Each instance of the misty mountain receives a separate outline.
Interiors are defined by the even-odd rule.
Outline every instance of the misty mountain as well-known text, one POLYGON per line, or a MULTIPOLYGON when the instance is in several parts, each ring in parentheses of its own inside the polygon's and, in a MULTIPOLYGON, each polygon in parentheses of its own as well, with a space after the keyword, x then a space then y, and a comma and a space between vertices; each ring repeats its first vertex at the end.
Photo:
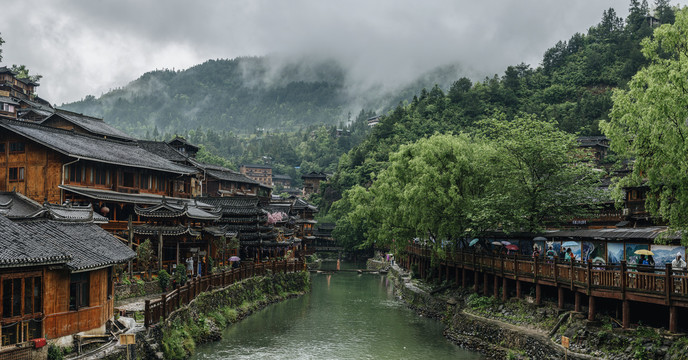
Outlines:
POLYGON ((409 100, 423 88, 437 84, 447 86, 458 77, 458 66, 441 67, 421 76, 415 81, 400 88, 387 88, 383 85, 357 84, 351 82, 344 67, 334 60, 321 60, 301 59, 288 61, 274 56, 264 57, 245 57, 233 59, 211 60, 185 70, 158 70, 149 72, 124 87, 112 90, 98 98, 90 95, 80 101, 62 105, 61 108, 98 117, 133 135, 142 136, 147 133, 182 133, 188 130, 202 128, 247 133, 259 128, 281 131, 290 131, 318 124, 330 125, 349 121, 351 113, 355 114, 363 108, 383 112, 405 100, 409 100))

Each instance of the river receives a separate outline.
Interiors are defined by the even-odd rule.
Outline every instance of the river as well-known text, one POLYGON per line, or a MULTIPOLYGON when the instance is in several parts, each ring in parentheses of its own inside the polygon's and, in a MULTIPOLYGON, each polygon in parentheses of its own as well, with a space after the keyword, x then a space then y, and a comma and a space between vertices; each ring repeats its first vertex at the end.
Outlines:
POLYGON ((482 359, 480 355, 460 348, 446 340, 442 334, 444 326, 440 322, 419 316, 394 297, 392 284, 384 275, 370 274, 358 274, 354 272, 341 272, 334 274, 312 274, 312 290, 309 294, 272 305, 229 327, 223 333, 223 339, 219 342, 199 346, 193 359, 434 359, 482 359))

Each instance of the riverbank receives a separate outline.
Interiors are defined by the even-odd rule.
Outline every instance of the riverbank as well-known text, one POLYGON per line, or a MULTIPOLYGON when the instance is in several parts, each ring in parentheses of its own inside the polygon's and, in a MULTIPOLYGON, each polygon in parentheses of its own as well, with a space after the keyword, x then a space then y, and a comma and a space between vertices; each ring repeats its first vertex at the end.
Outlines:
POLYGON ((688 339, 683 335, 672 335, 665 331, 641 326, 631 330, 620 330, 611 318, 600 315, 592 322, 588 321, 583 314, 557 309, 556 304, 546 302, 539 307, 525 299, 512 299, 504 303, 492 297, 481 296, 466 289, 449 287, 441 291, 433 290, 443 288, 441 283, 434 287, 417 279, 411 279, 409 274, 397 266, 392 266, 389 276, 394 280, 399 296, 421 315, 438 319, 446 325, 445 336, 451 341, 464 348, 482 353, 488 358, 503 359, 561 359, 566 355, 571 359, 684 359, 688 353, 688 339), (571 346, 568 352, 561 345, 561 336, 569 337, 571 346))
POLYGON ((152 330, 151 335, 162 351, 165 359, 186 359, 194 352, 196 345, 221 339, 221 330, 230 325, 271 304, 304 294, 310 290, 310 277, 306 271, 294 273, 279 273, 261 277, 250 278, 224 288, 201 294, 187 306, 181 308, 170 315, 167 319, 152 330))

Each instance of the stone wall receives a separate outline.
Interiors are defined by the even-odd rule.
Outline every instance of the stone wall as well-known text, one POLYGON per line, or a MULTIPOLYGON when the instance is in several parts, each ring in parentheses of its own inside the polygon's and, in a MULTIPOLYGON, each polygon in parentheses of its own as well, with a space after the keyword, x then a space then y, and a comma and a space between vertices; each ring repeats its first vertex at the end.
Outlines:
POLYGON ((152 281, 143 282, 143 286, 139 285, 136 281, 129 285, 125 284, 119 284, 115 285, 115 295, 118 300, 141 296, 153 294, 157 294, 162 292, 159 285, 158 281, 154 280, 152 281))

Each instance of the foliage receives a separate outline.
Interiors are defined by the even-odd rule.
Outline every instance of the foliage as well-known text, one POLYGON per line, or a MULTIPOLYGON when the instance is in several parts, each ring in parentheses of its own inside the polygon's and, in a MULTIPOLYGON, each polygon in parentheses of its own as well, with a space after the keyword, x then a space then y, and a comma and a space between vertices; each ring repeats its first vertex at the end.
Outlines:
POLYGON ((490 163, 493 167, 488 178, 490 186, 479 207, 483 210, 484 228, 500 223, 505 230, 524 230, 529 232, 540 231, 546 222, 555 224, 586 213, 592 209, 592 202, 602 195, 597 189, 601 173, 594 170, 585 154, 578 151, 576 137, 558 129, 555 122, 538 120, 534 115, 517 116, 509 122, 502 119, 489 119, 481 122, 481 134, 490 141, 498 156, 490 163))
POLYGON ((185 284, 187 280, 187 270, 185 265, 183 264, 178 264, 176 268, 175 269, 173 276, 173 280, 180 286, 186 285, 185 284))
MULTIPOLYGON (((5 42, 1 36, 0 35, 0 61, 2 61, 2 44, 5 42)), ((1 32, 0 34, 1 35, 1 32)))
POLYGON ((646 206, 650 213, 669 222, 670 226, 675 229, 688 229, 688 163, 685 158, 685 154, 688 150, 688 125, 685 120, 688 116, 688 69, 685 65, 688 58, 685 50, 688 45, 688 9, 684 8, 676 13, 675 25, 665 24, 655 30, 654 37, 645 39, 642 43, 642 51, 649 62, 648 66, 637 72, 630 82, 627 90, 620 89, 614 92, 611 119, 602 123, 602 129, 611 140, 611 146, 614 151, 635 158, 632 173, 616 183, 617 197, 624 187, 645 185, 649 188, 646 206))
POLYGON ((150 274, 151 268, 153 261, 153 251, 150 239, 146 239, 143 243, 139 244, 139 245, 136 251, 137 255, 137 261, 140 266, 145 270, 148 275, 148 278, 150 278, 150 274))
POLYGON ((158 272, 158 281, 162 292, 166 292, 170 283, 170 274, 165 270, 163 269, 158 272))
POLYGON ((50 344, 48 348, 48 352, 47 359, 50 360, 62 360, 64 357, 62 350, 60 347, 54 344, 50 344))
POLYGON ((19 65, 13 64, 11 68, 12 71, 16 73, 16 77, 19 79, 27 79, 33 82, 39 82, 42 77, 42 75, 30 75, 29 73, 29 69, 24 65, 19 65))

